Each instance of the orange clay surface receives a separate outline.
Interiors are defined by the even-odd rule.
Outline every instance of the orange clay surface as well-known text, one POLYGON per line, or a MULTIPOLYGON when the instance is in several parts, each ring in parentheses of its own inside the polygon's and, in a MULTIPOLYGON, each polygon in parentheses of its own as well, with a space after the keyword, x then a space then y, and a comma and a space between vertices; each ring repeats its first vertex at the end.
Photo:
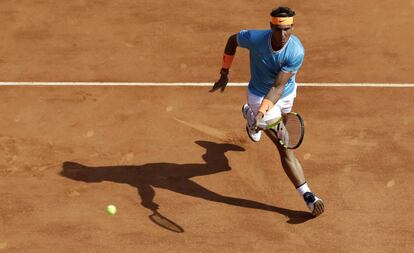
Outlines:
MULTIPOLYGON (((79 87, 0 86, 0 252, 365 252, 414 252, 414 171, 414 110, 412 105, 414 88, 383 88, 299 87, 294 109, 302 114, 306 126, 304 144, 295 151, 304 168, 309 185, 326 203, 326 211, 322 216, 312 219, 304 203, 282 170, 276 149, 266 136, 258 143, 252 143, 246 135, 240 108, 245 101, 245 87, 228 87, 224 93, 208 93, 209 87, 79 87), (118 213, 111 217, 104 210, 109 203, 117 206, 118 213)), ((268 28, 268 12, 275 5, 289 5, 297 11, 296 34, 301 38, 306 50, 305 64, 298 75, 297 82, 370 82, 413 83, 413 1, 332 1, 323 4, 315 1, 283 1, 276 3, 261 1, 106 1, 18 1, 5 0, 0 3, 0 19, 2 23, 0 55, 0 81, 95 81, 214 82, 218 75, 223 50, 227 37, 241 29, 268 28), (384 16, 396 18, 397 22, 388 23, 384 16)), ((248 51, 239 49, 231 74, 231 81, 248 81, 248 51)))

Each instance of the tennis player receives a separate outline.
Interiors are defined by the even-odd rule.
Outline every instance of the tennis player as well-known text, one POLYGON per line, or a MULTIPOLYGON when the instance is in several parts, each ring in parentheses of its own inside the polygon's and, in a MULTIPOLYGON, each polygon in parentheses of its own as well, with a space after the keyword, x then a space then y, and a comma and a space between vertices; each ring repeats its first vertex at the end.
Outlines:
MULTIPOLYGON (((246 120, 246 131, 252 141, 257 142, 261 139, 262 128, 277 121, 283 114, 291 111, 296 94, 296 86, 295 77, 304 60, 304 49, 299 39, 293 34, 295 12, 287 7, 280 7, 272 10, 270 17, 270 30, 243 30, 236 34, 230 36, 227 42, 224 53, 220 79, 216 82, 210 91, 213 92, 219 89, 223 92, 228 82, 228 75, 238 46, 249 49, 250 57, 250 70, 251 78, 248 85, 247 94, 247 104, 243 105, 242 110, 243 115, 246 120)), ((279 152, 283 169, 303 199, 314 216, 318 216, 324 212, 324 203, 310 189, 306 181, 301 165, 291 149, 287 149, 275 142, 279 152)))

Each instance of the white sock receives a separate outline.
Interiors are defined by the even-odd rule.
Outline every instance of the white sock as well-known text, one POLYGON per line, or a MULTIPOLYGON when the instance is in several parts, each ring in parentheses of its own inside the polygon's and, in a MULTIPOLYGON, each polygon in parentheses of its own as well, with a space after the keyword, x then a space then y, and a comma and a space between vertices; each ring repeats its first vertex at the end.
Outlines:
POLYGON ((306 182, 304 183, 298 187, 296 188, 299 193, 302 198, 303 196, 306 192, 311 192, 310 188, 309 188, 307 183, 306 182))

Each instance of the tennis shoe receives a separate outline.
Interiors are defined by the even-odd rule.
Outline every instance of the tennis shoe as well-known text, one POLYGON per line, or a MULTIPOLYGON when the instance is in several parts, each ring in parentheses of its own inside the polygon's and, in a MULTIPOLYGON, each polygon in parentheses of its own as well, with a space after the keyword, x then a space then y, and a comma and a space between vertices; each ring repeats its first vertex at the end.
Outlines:
POLYGON ((306 192, 303 196, 306 203, 313 216, 317 217, 323 213, 325 208, 322 199, 321 199, 316 196, 311 192, 306 192))
POLYGON ((257 142, 260 141, 261 137, 261 131, 256 131, 256 129, 249 125, 248 114, 251 109, 250 108, 247 103, 242 106, 242 112, 243 116, 246 120, 247 121, 246 126, 246 130, 247 134, 249 137, 253 142, 257 142))

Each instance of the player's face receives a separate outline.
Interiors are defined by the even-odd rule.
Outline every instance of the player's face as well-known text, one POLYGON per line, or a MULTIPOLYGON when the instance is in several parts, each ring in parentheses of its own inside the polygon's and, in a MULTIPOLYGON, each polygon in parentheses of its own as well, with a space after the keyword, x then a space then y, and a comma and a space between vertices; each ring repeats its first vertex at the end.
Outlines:
POLYGON ((282 45, 283 45, 287 42, 291 35, 293 30, 293 25, 275 25, 271 24, 271 28, 273 32, 273 37, 276 41, 282 45))

